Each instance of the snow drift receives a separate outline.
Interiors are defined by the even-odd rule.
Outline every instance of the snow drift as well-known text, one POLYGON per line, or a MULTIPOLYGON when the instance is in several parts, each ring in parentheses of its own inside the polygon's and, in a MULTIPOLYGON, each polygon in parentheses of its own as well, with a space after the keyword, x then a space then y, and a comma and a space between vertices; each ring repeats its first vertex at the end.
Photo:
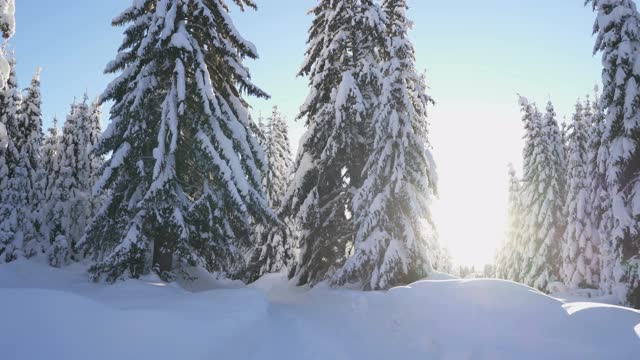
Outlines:
POLYGON ((518 284, 494 280, 429 280, 383 292, 365 292, 329 289, 321 286, 311 290, 293 287, 280 275, 268 275, 247 288, 236 282, 222 282, 211 279, 189 284, 190 291, 175 283, 167 284, 151 277, 109 285, 89 283, 82 266, 76 265, 61 271, 26 260, 0 266, 0 306, 3 310, 0 325, 0 347, 4 359, 216 359, 603 359, 640 359, 640 312, 620 307, 590 303, 565 303, 518 284))

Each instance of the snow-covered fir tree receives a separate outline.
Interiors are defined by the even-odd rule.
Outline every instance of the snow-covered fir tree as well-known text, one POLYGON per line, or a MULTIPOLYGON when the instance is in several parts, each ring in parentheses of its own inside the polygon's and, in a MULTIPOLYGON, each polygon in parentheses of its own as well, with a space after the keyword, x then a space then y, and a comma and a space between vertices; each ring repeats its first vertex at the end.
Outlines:
POLYGON ((262 185, 266 193, 267 183, 267 175, 269 170, 268 165, 268 160, 266 156, 266 150, 268 143, 268 130, 266 125, 265 120, 261 113, 258 117, 257 122, 249 115, 249 128, 253 134, 257 141, 259 146, 259 157, 264 158, 264 166, 260 169, 262 174, 262 185))
MULTIPOLYGON (((13 201, 15 197, 10 188, 10 177, 14 171, 19 158, 18 152, 11 136, 11 128, 17 128, 17 108, 16 99, 14 95, 17 85, 9 82, 8 87, 0 90, 0 153, 0 176, 0 263, 13 260, 14 256, 12 254, 7 258, 7 250, 12 251, 13 243, 18 224, 17 214, 13 205, 13 201)), ((15 81, 15 72, 13 80, 15 81)))
POLYGON ((300 247, 299 257, 290 275, 297 279, 297 283, 314 285, 330 277, 343 265, 352 249, 355 231, 352 202, 353 193, 362 185, 362 172, 367 158, 371 140, 366 133, 371 121, 376 99, 375 90, 379 73, 378 65, 380 61, 377 50, 380 46, 384 29, 383 16, 378 5, 373 0, 322 0, 309 12, 315 16, 310 29, 306 57, 299 75, 308 77, 310 91, 298 117, 306 119, 307 130, 302 140, 291 183, 284 197, 282 216, 288 222, 294 225, 295 240, 290 239, 300 247))
MULTIPOLYGON (((277 213, 287 186, 292 165, 292 161, 287 124, 283 115, 275 105, 270 116, 266 121, 261 113, 254 127, 254 131, 259 143, 264 150, 267 163, 267 167, 263 179, 263 185, 271 208, 277 213)), ((293 259, 293 245, 287 240, 293 238, 289 228, 282 223, 255 226, 251 236, 255 239, 256 243, 248 258, 247 267, 238 273, 238 277, 247 282, 257 281, 263 274, 287 271, 293 259)))
MULTIPOLYGON (((128 277, 138 277, 153 270, 165 277, 191 266, 199 265, 212 272, 230 273, 245 265, 240 250, 249 247, 250 222, 276 221, 269 208, 261 186, 261 172, 266 164, 251 129, 246 103, 241 93, 263 97, 268 96, 252 84, 248 70, 242 64, 244 59, 258 57, 254 45, 242 38, 230 19, 227 3, 221 0, 136 1, 112 22, 115 26, 128 25, 120 54, 107 67, 107 72, 120 74, 108 87, 102 97, 103 101, 114 100, 109 124, 96 149, 98 154, 114 153, 107 162, 95 187, 96 192, 106 198, 89 229, 83 244, 97 262, 90 270, 94 279, 115 280, 128 277)), ((256 7, 252 0, 234 0, 240 9, 256 7)))
MULTIPOLYGON (((292 162, 287 123, 282 113, 274 106, 272 113, 265 124, 261 115, 258 119, 259 141, 263 144, 268 165, 266 174, 263 179, 266 193, 271 208, 278 211, 288 183, 292 162)), ((248 262, 248 266, 240 276, 246 281, 251 282, 256 280, 264 274, 280 272, 288 268, 293 258, 292 245, 287 239, 291 238, 287 227, 282 224, 272 224, 266 227, 257 225, 253 236, 257 241, 248 262)))
POLYGON ((59 163, 62 149, 61 146, 61 133, 58 124, 58 119, 54 117, 52 123, 52 127, 48 129, 48 134, 43 138, 43 142, 41 150, 42 167, 47 176, 44 180, 43 188, 45 189, 45 197, 48 197, 49 189, 52 189, 52 185, 58 176, 59 168, 60 164, 59 163))
MULTIPOLYGON (((55 177, 49 187, 47 194, 46 219, 48 232, 47 238, 54 243, 49 256, 52 265, 57 266, 64 264, 71 259, 76 245, 83 235, 86 227, 93 213, 94 205, 94 199, 92 195, 92 187, 96 180, 96 174, 101 164, 101 157, 93 154, 92 150, 97 144, 100 133, 100 109, 98 103, 89 104, 87 94, 82 102, 73 104, 65 122, 57 156, 50 159, 49 167, 55 177)), ((56 153, 54 149, 56 140, 53 133, 49 141, 53 142, 49 151, 56 153)))
POLYGON ((333 279, 334 284, 356 283, 368 290, 386 289, 402 284, 407 284, 429 276, 440 257, 441 251, 430 207, 437 192, 437 179, 435 163, 432 156, 428 139, 427 106, 433 101, 426 92, 425 79, 415 69, 415 52, 408 35, 411 25, 406 16, 407 5, 405 0, 386 0, 381 4, 386 18, 386 45, 383 52, 384 59, 383 68, 384 77, 380 99, 372 124, 372 133, 375 139, 363 174, 367 175, 354 200, 354 215, 357 228, 354 253, 333 279))
POLYGON ((253 129, 254 134, 255 134, 258 141, 263 150, 267 147, 268 132, 264 117, 260 114, 257 119, 257 123, 251 122, 253 129))
MULTIPOLYGON (((15 0, 0 0, 0 36, 6 40, 7 40, 13 36, 15 32, 15 0)), ((9 62, 4 55, 4 47, 0 47, 0 90, 2 90, 8 80, 10 72, 10 66, 9 62)))
MULTIPOLYGON (((22 95, 19 89, 18 85, 15 65, 16 65, 15 53, 12 52, 9 57, 8 62, 10 66, 10 70, 5 88, 0 93, 0 99, 1 103, 0 112, 0 120, 5 126, 8 137, 16 148, 17 150, 18 142, 22 142, 22 134, 20 134, 20 124, 21 120, 19 116, 22 99, 22 95)), ((13 161, 17 161, 17 159, 13 159, 13 161)))
MULTIPOLYGON (((44 175, 40 186, 43 190, 43 200, 42 204, 43 220, 43 224, 41 232, 43 236, 43 240, 48 248, 47 250, 49 259, 59 259, 51 254, 52 248, 56 235, 62 234, 62 227, 55 228, 55 224, 61 225, 61 221, 56 221, 57 217, 63 215, 56 211, 56 207, 61 201, 61 196, 58 179, 60 175, 60 162, 62 154, 61 140, 61 135, 58 126, 58 119, 54 118, 52 128, 48 129, 48 135, 44 138, 41 150, 42 168, 44 175)), ((61 264, 54 261, 54 266, 60 266, 61 264)))
POLYGON ((569 137, 570 130, 570 125, 567 124, 566 119, 564 119, 564 120, 560 125, 560 131, 562 142, 564 146, 565 152, 565 159, 568 155, 569 137))
POLYGON ((268 119, 267 130, 268 135, 265 148, 265 154, 267 159, 268 167, 266 179, 266 193, 270 204, 273 209, 279 208, 283 196, 286 190, 292 160, 287 123, 282 113, 278 110, 277 106, 274 106, 271 117, 268 119))
POLYGON ((495 277, 518 282, 523 280, 520 278, 523 255, 522 238, 522 218, 521 189, 521 181, 518 177, 515 169, 512 164, 509 164, 509 179, 507 225, 507 230, 505 236, 505 240, 497 254, 495 264, 495 277))
POLYGON ((258 240, 258 244, 252 252, 246 268, 243 272, 239 273, 239 277, 248 283, 256 281, 265 274, 272 273, 278 273, 289 270, 293 263, 294 259, 294 235, 292 231, 294 225, 287 219, 288 222, 281 224, 274 224, 270 226, 259 226, 254 236, 258 240))
POLYGON ((610 235, 613 224, 613 212, 610 193, 607 178, 608 149, 606 140, 603 136, 605 129, 605 116, 600 107, 600 98, 596 90, 596 95, 592 104, 592 114, 589 141, 589 170, 590 188, 589 203, 591 207, 591 222, 594 228, 592 232, 594 240, 599 244, 598 251, 600 267, 599 271, 600 281, 600 288, 604 294, 611 294, 614 290, 610 287, 615 284, 613 271, 617 260, 614 249, 615 243, 610 235))
POLYGON ((575 111, 572 122, 569 127, 567 136, 568 144, 568 155, 567 196, 565 206, 565 213, 567 217, 567 226, 564 234, 562 246, 562 267, 560 273, 563 281, 570 289, 587 288, 597 288, 599 284, 599 271, 598 242, 594 235, 597 229, 592 225, 590 194, 591 179, 589 175, 589 139, 592 115, 590 101, 585 104, 578 102, 575 107, 575 111))
POLYGON ((48 237, 53 243, 49 252, 49 259, 52 266, 60 266, 66 264, 70 259, 74 245, 82 234, 82 230, 86 223, 86 217, 80 203, 85 196, 82 192, 80 165, 81 150, 83 145, 79 130, 87 109, 86 104, 82 105, 75 104, 75 99, 63 127, 58 163, 59 167, 58 173, 51 187, 52 193, 50 213, 46 216, 49 232, 48 237))
POLYGON ((22 103, 21 120, 21 129, 25 138, 25 150, 29 158, 30 166, 35 169, 39 168, 40 162, 40 148, 42 145, 43 130, 42 132, 42 113, 41 106, 42 104, 40 88, 40 69, 37 70, 27 90, 22 103))
POLYGON ((521 103, 526 132, 525 143, 523 178, 523 214, 523 264, 520 277, 524 283, 541 290, 547 290, 547 286, 552 282, 559 280, 561 240, 565 225, 563 217, 565 182, 565 161, 562 140, 553 105, 549 101, 544 116, 536 109, 535 105, 522 98, 521 103))
POLYGON ((12 215, 12 209, 6 198, 8 195, 9 170, 7 164, 8 157, 11 150, 9 137, 4 123, 0 122, 0 263, 2 263, 3 254, 6 247, 12 239, 13 230, 9 221, 5 221, 12 215))
POLYGON ((10 60, 11 69, 7 84, 0 97, 0 120, 5 126, 8 136, 9 142, 6 160, 8 171, 8 184, 3 200, 8 210, 0 220, 0 228, 11 235, 0 247, 0 261, 10 262, 18 258, 34 256, 39 250, 37 233, 33 221, 31 203, 29 198, 32 193, 31 172, 28 149, 28 134, 21 111, 22 103, 22 94, 18 87, 15 65, 15 59, 13 56, 10 60))
MULTIPOLYGON (((42 113, 41 106, 42 104, 40 86, 40 74, 41 70, 38 68, 30 83, 23 100, 21 112, 21 131, 25 137, 25 142, 22 150, 26 155, 28 163, 26 167, 29 173, 30 187, 30 192, 28 196, 31 212, 32 222, 37 231, 38 241, 42 239, 41 232, 44 223, 42 205, 44 198, 44 190, 42 187, 43 180, 45 176, 41 166, 41 150, 43 134, 42 127, 42 113)), ((40 248, 33 250, 41 252, 44 250, 44 244, 36 244, 40 248)))
POLYGON ((449 248, 446 244, 442 243, 438 253, 433 262, 433 267, 436 271, 447 274, 452 274, 454 270, 453 258, 449 248))
POLYGON ((87 123, 85 129, 85 151, 83 155, 83 170, 87 175, 87 180, 85 183, 85 190, 89 202, 87 212, 88 218, 92 218, 104 199, 98 196, 93 196, 93 188, 97 182, 100 171, 104 163, 104 157, 93 150, 98 146, 102 130, 101 131, 102 108, 99 99, 95 99, 90 105, 88 111, 87 123))
POLYGON ((589 211, 589 215, 586 226, 590 229, 591 240, 596 250, 593 255, 592 263, 600 265, 595 271, 597 278, 596 288, 600 288, 602 283, 602 270, 603 266, 602 255, 604 245, 602 240, 603 238, 601 228, 605 222, 603 222, 605 212, 611 213, 610 201, 606 189, 606 182, 600 167, 598 158, 602 142, 602 128, 604 116, 600 108, 600 98, 598 86, 595 86, 593 100, 588 95, 584 105, 585 113, 585 118, 588 125, 587 136, 587 144, 586 167, 588 182, 587 204, 589 211))
POLYGON ((603 88, 600 106, 605 115, 602 145, 606 147, 607 156, 604 172, 611 201, 611 231, 603 237, 608 253, 604 254, 603 285, 604 290, 617 296, 621 303, 640 308, 640 113, 640 101, 638 72, 636 63, 640 53, 640 15, 637 10, 635 2, 631 0, 589 0, 597 14, 594 31, 597 36, 594 52, 602 54, 603 71, 602 76, 603 88))

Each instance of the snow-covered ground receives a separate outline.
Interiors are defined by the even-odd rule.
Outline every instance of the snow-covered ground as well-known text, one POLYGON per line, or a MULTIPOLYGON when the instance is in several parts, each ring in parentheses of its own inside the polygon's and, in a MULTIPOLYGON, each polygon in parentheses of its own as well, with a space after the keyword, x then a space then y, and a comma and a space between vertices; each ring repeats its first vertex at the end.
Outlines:
POLYGON ((624 308, 592 303, 564 303, 523 286, 509 282, 492 280, 429 280, 383 292, 362 292, 318 287, 311 290, 291 287, 281 275, 268 275, 248 288, 236 282, 204 280, 185 285, 163 283, 156 279, 133 280, 112 285, 90 283, 82 267, 77 265, 61 270, 26 261, 0 266, 0 359, 103 359, 107 360, 142 359, 323 359, 640 359, 640 312, 624 308))

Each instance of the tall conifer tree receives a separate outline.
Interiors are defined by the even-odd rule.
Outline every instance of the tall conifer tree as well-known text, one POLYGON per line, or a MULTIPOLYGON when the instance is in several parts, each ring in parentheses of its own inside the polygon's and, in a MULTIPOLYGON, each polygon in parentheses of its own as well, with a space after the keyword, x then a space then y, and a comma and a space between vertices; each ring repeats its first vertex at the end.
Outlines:
POLYGON ((635 2, 631 0, 587 0, 598 14, 593 31, 597 36, 594 52, 602 54, 603 70, 602 74, 603 90, 600 106, 605 115, 602 146, 606 147, 607 156, 604 171, 611 203, 611 228, 603 240, 607 252, 604 256, 603 287, 606 291, 614 293, 622 303, 640 308, 640 100, 640 81, 636 65, 640 54, 640 15, 637 10, 635 2))
POLYGON ((11 179, 19 162, 20 157, 13 136, 17 131, 18 122, 17 117, 18 108, 17 85, 15 74, 15 58, 10 58, 8 64, 11 64, 13 71, 7 73, 12 75, 7 78, 6 88, 0 89, 0 129, 2 132, 2 161, 0 170, 3 174, 0 184, 2 185, 0 196, 0 263, 7 261, 11 261, 15 259, 14 251, 14 245, 15 235, 18 230, 18 216, 15 205, 16 195, 12 189, 11 184, 11 179))
POLYGON ((58 120, 54 118, 53 123, 53 127, 48 130, 48 135, 44 138, 41 150, 42 165, 42 169, 45 175, 42 181, 41 187, 44 191, 44 197, 42 205, 43 219, 43 225, 41 233, 43 236, 43 240, 48 248, 47 251, 50 263, 55 266, 59 266, 63 265, 66 258, 66 253, 53 253, 57 250, 67 250, 59 245, 67 238, 61 238, 56 241, 56 237, 62 234, 61 222, 58 218, 64 215, 59 212, 57 206, 62 202, 59 178, 60 178, 60 163, 62 155, 61 136, 58 126, 58 120))
POLYGON ((42 113, 41 106, 42 104, 40 86, 40 74, 41 70, 39 67, 32 79, 29 87, 27 88, 22 105, 21 116, 22 131, 25 135, 25 140, 23 151, 25 153, 30 183, 30 192, 27 196, 31 210, 30 215, 34 226, 37 232, 37 243, 32 244, 34 252, 42 252, 46 244, 40 243, 42 239, 43 218, 42 203, 44 199, 44 190, 42 187, 43 180, 45 175, 42 169, 41 162, 41 150, 43 134, 42 127, 42 113))
POLYGON ((54 248, 51 253, 56 254, 50 256, 51 263, 60 265, 65 263, 73 257, 76 245, 83 235, 91 213, 91 193, 90 184, 92 179, 91 172, 91 148, 90 144, 91 134, 91 112, 86 94, 82 102, 72 104, 70 113, 65 122, 62 134, 60 149, 60 156, 58 160, 59 172, 53 188, 56 192, 52 194, 57 200, 51 204, 53 213, 49 215, 49 229, 53 229, 54 233, 50 233, 50 238, 55 241, 54 248))
POLYGON ((0 122, 0 263, 2 263, 3 254, 6 250, 6 246, 12 241, 13 230, 10 226, 10 222, 6 220, 10 218, 12 211, 12 209, 7 200, 9 193, 9 170, 7 162, 12 145, 5 126, 4 123, 0 122))
POLYGON ((6 86, 0 97, 0 120, 5 126, 9 140, 9 149, 6 160, 9 175, 7 190, 4 197, 5 204, 9 210, 0 220, 0 228, 11 234, 10 239, 6 240, 5 244, 0 245, 0 261, 12 261, 18 258, 35 256, 40 250, 39 239, 32 214, 31 199, 33 194, 32 177, 33 171, 30 160, 29 130, 22 112, 22 94, 19 89, 16 74, 15 59, 13 56, 10 60, 11 68, 10 75, 6 86))
MULTIPOLYGON (((14 35, 15 31, 15 0, 0 0, 0 37, 4 38, 6 41, 14 35)), ((3 89, 9 77, 10 71, 10 66, 9 62, 4 55, 4 47, 0 47, 0 91, 3 89)))
MULTIPOLYGON (((268 166, 264 180, 266 192, 271 208, 278 212, 287 186, 292 165, 292 161, 287 124, 283 116, 275 105, 266 125, 261 115, 258 119, 258 125, 259 129, 258 136, 263 135, 259 140, 264 145, 268 166)), ((293 238, 287 226, 283 224, 276 224, 265 227, 257 226, 255 230, 254 237, 258 239, 258 243, 253 250, 247 267, 239 276, 248 282, 254 281, 266 273, 276 273, 288 269, 293 259, 293 244, 288 240, 293 238)))
POLYGON ((368 154, 370 140, 366 132, 371 122, 379 73, 378 65, 380 61, 377 51, 381 42, 384 28, 383 17, 377 4, 371 0, 322 0, 310 11, 315 17, 310 29, 306 57, 299 75, 309 77, 310 92, 299 116, 306 119, 307 131, 302 140, 292 182, 284 198, 283 217, 294 226, 297 237, 295 241, 300 248, 300 256, 291 274, 299 284, 315 284, 331 277, 345 262, 353 245, 355 230, 352 201, 353 194, 362 184, 362 173, 368 154))
POLYGON ((567 216, 567 227, 563 237, 562 250, 562 263, 561 274, 563 282, 571 288, 597 288, 599 284, 599 266, 597 245, 593 236, 595 230, 591 223, 590 187, 591 183, 588 170, 589 164, 589 141, 590 123, 592 116, 590 103, 584 104, 578 102, 575 107, 575 112, 572 123, 569 127, 568 138, 568 179, 567 199, 565 205, 565 212, 567 216))
MULTIPOLYGON (((153 270, 165 277, 191 266, 200 265, 212 272, 230 273, 244 266, 241 250, 250 246, 250 220, 260 223, 274 220, 261 187, 261 172, 265 164, 259 145, 251 130, 247 107, 242 94, 268 97, 252 83, 249 73, 242 63, 245 58, 257 58, 257 53, 253 45, 241 37, 228 15, 229 9, 224 0, 138 0, 113 21, 114 26, 126 25, 125 38, 116 59, 107 66, 107 72, 120 74, 106 89, 102 101, 113 100, 110 123, 96 149, 98 154, 114 153, 103 169, 95 190, 106 198, 88 230, 85 246, 97 262, 90 270, 95 279, 106 278, 109 282, 128 277, 138 277, 153 270)), ((233 0, 237 6, 255 8, 252 0, 233 0)))
POLYGON ((254 133, 255 133, 259 143, 263 150, 266 149, 267 145, 268 132, 264 117, 260 114, 257 120, 257 124, 252 122, 254 129, 254 133))
POLYGON ((440 258, 440 248, 430 206, 437 193, 437 174, 428 139, 427 107, 432 101, 426 90, 425 79, 415 69, 415 52, 408 35, 411 25, 406 16, 407 5, 405 0, 385 0, 382 5, 386 20, 383 74, 380 102, 376 109, 371 132, 375 139, 364 172, 366 176, 354 199, 354 215, 357 228, 355 240, 355 251, 334 279, 335 284, 356 283, 368 290, 388 289, 393 286, 410 283, 428 276, 440 258))
POLYGON ((286 190, 292 159, 288 132, 288 127, 283 115, 276 106, 273 109, 272 115, 268 120, 267 129, 268 127, 268 137, 266 142, 265 153, 268 165, 268 169, 266 179, 266 191, 268 199, 272 208, 275 209, 279 208, 280 204, 286 190))
POLYGON ((593 234, 594 240, 598 243, 600 270, 599 268, 600 286, 601 291, 606 294, 612 294, 615 283, 612 271, 617 260, 614 249, 615 243, 611 237, 611 232, 613 221, 613 215, 610 191, 607 180, 608 149, 606 140, 603 136, 605 129, 605 116, 600 107, 600 97, 596 94, 592 107, 592 115, 589 139, 589 162, 590 194, 589 202, 591 206, 591 221, 594 227, 593 234))
POLYGON ((521 194, 521 181, 518 177, 512 164, 509 164, 509 180, 507 226, 505 242, 500 249, 497 255, 495 267, 495 277, 518 282, 522 281, 520 276, 523 256, 522 235, 522 214, 523 212, 521 194))
POLYGON ((524 159, 523 186, 523 209, 526 209, 523 218, 523 266, 520 276, 524 283, 541 290, 547 290, 550 283, 559 280, 561 239, 565 226, 563 216, 564 193, 565 189, 565 164, 563 143, 553 106, 549 101, 544 116, 536 109, 535 105, 522 98, 521 103, 524 115, 523 119, 526 131, 524 159))

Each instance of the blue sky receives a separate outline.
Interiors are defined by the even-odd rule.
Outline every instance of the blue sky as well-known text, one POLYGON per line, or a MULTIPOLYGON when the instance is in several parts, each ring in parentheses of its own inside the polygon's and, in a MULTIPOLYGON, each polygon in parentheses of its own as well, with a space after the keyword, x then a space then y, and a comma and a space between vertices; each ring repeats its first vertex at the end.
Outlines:
MULTIPOLYGON (((431 140, 439 167, 441 190, 440 199, 435 206, 442 239, 448 242, 458 262, 480 264, 490 260, 496 246, 502 240, 506 197, 506 166, 509 161, 520 164, 521 130, 516 94, 520 93, 543 103, 552 98, 560 118, 570 115, 576 99, 590 92, 599 79, 600 69, 598 57, 592 57, 593 40, 591 33, 594 16, 589 8, 583 7, 583 0, 462 0, 456 1, 410 0, 409 16, 416 22, 412 36, 416 48, 418 68, 427 70, 432 95, 438 103, 431 111, 431 140)), ((122 29, 110 27, 110 20, 129 4, 131 0, 90 1, 84 0, 19 0, 17 6, 17 33, 11 43, 17 52, 19 84, 26 86, 37 66, 43 67, 42 84, 45 125, 49 126, 54 115, 63 120, 74 97, 80 98, 86 90, 94 98, 104 89, 110 78, 102 73, 106 63, 113 58, 120 41, 122 29)), ((311 18, 305 13, 315 4, 316 0, 256 0, 260 11, 231 14, 242 34, 257 45, 261 59, 249 62, 255 82, 272 95, 272 101, 251 101, 255 113, 268 114, 272 105, 277 104, 289 118, 292 136, 296 143, 303 130, 302 123, 292 121, 307 94, 306 80, 295 77, 304 55, 306 34, 311 18)))

